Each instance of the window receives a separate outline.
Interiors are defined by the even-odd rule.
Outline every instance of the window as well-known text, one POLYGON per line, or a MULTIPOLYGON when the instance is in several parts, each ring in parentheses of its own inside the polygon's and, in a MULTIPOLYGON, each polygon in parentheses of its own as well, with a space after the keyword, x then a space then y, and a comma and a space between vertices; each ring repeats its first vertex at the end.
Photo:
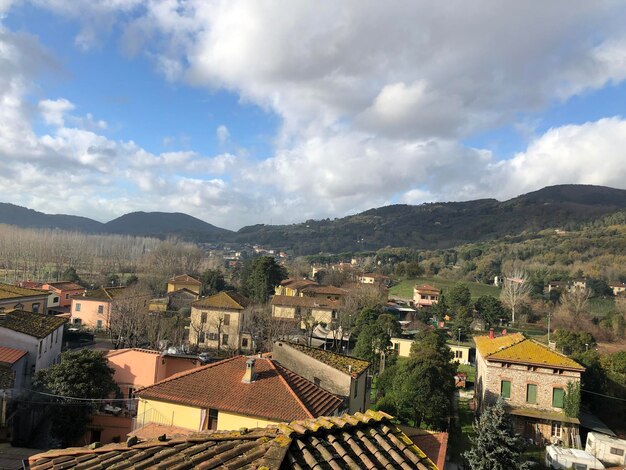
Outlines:
POLYGON ((200 343, 204 343, 205 341, 205 334, 204 332, 200 332, 199 335, 199 341, 200 343))
POLYGON ((79 303, 75 303, 75 311, 80 312, 81 310, 81 304, 79 303))
POLYGON ((59 302, 59 297, 54 297, 53 299, 53 303, 55 303, 59 302))
POLYGON ((31 308, 33 313, 39 313, 40 305, 40 303, 33 303, 31 308))
POLYGON ((133 387, 129 386, 128 389, 128 398, 130 399, 134 398, 134 393, 135 389, 133 387))
POLYGON ((535 404, 536 402, 537 390, 537 385, 533 384, 528 384, 527 387, 526 402, 531 404, 535 404))
POLYGON ((336 320, 338 317, 337 313, 334 309, 331 313, 331 318, 334 320, 336 320))
POLYGON ((200 320, 201 324, 205 324, 207 321, 207 312, 203 312, 202 311, 200 320))
POLYGON ((506 399, 510 399, 511 387, 511 382, 506 380, 502 380, 504 381, 501 381, 501 396, 506 399))
POLYGON ((242 347, 244 348, 248 348, 248 338, 243 338, 242 341, 242 347))
POLYGON ((104 309, 103 305, 98 305, 98 311, 97 309, 98 314, 103 314, 103 307, 104 309))
POLYGON ((397 352, 399 351, 399 343, 394 343, 393 348, 394 346, 394 351, 397 352))
POLYGON ((218 414, 218 410, 212 409, 210 409, 209 412, 208 420, 208 424, 207 428, 210 430, 217 430, 218 414))
POLYGON ((223 318, 223 325, 225 326, 229 326, 230 324, 230 314, 225 314, 223 318))
POLYGON ((622 449, 611 447, 610 450, 610 454, 619 456, 623 456, 624 454, 624 450, 622 449))
POLYGON ((320 378, 314 376, 313 379, 314 384, 318 386, 320 386, 321 382, 320 378))
POLYGON ((66 293, 65 295, 65 299, 68 300, 70 295, 68 294, 70 293, 66 293))
POLYGON ((43 344, 42 346, 43 341, 41 340, 40 339, 39 344, 38 357, 41 357, 42 349, 43 344))
POLYGON ((356 398, 358 394, 358 382, 355 381, 354 384, 355 385, 354 388, 354 392, 353 397, 356 398))
POLYGON ((229 335, 227 334, 223 334, 222 337, 222 344, 228 344, 229 335))
POLYGON ((103 324, 102 320, 97 320, 97 329, 102 329, 103 324))
POLYGON ((552 405, 553 407, 558 408, 563 408, 564 406, 564 401, 565 393, 564 389, 560 388, 554 388, 553 390, 552 405))
POLYGON ((219 337, 217 333, 208 333, 208 339, 213 341, 217 341, 219 337))
POLYGON ((459 350, 455 351, 455 358, 462 358, 463 354, 462 351, 457 351, 459 350))
POLYGON ((551 431, 551 435, 552 437, 561 438, 562 432, 562 427, 560 422, 553 422, 552 425, 551 431))

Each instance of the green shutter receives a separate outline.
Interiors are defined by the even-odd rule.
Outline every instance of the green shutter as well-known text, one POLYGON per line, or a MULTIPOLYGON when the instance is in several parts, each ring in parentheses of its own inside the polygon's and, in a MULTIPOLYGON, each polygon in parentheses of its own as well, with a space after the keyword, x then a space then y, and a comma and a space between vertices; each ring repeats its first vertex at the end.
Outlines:
POLYGON ((564 389, 558 388, 554 388, 553 391, 553 395, 552 406, 558 408, 563 408, 564 406, 564 399, 565 393, 564 389))
POLYGON ((510 398, 511 385, 510 381, 503 381, 505 380, 501 381, 501 396, 504 398, 510 398))
POLYGON ((536 403, 537 387, 537 385, 533 384, 528 384, 527 387, 527 397, 526 401, 529 403, 534 404, 536 403))

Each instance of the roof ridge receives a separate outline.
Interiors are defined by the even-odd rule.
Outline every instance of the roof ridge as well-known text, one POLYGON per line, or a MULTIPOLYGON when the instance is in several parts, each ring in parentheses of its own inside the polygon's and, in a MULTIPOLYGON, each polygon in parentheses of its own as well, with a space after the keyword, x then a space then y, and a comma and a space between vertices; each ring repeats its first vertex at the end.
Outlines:
MULTIPOLYGON (((296 401, 304 410, 306 414, 308 414, 310 418, 314 418, 314 416, 311 412, 297 395, 292 388, 283 375, 283 366, 278 363, 278 368, 272 359, 267 359, 273 369, 277 371, 277 373, 281 381, 282 381, 296 401)), ((290 371, 298 376, 300 375, 292 371, 290 371)))
POLYGON ((245 356, 239 355, 228 358, 202 366, 175 374, 154 384, 145 387, 136 391, 135 393, 142 393, 147 390, 159 385, 178 379, 182 377, 194 374, 233 360, 245 356))

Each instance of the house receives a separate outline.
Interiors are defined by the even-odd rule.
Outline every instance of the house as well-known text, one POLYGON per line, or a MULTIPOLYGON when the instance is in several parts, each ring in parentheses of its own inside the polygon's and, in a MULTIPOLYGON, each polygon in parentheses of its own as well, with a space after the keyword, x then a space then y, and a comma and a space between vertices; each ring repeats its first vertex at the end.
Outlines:
POLYGON ((388 286, 390 283, 390 277, 375 273, 366 273, 357 277, 357 282, 363 284, 377 285, 384 286, 388 286))
POLYGON ((246 323, 251 315, 252 302, 244 296, 233 291, 229 292, 222 292, 191 303, 190 343, 203 348, 239 350, 250 351, 253 347, 251 335, 245 331, 246 323))
POLYGON ((313 285, 311 286, 305 287, 300 291, 302 296, 307 297, 313 297, 311 298, 339 301, 343 300, 347 296, 348 290, 344 289, 328 285, 329 286, 317 285, 313 285))
POLYGON ((273 346, 271 357, 287 368, 296 372, 327 391, 342 397, 349 412, 353 413, 358 411, 362 412, 368 409, 370 405, 370 383, 368 379, 369 362, 364 360, 340 354, 334 352, 283 341, 276 341, 273 346))
POLYGON ((193 277, 186 274, 175 276, 168 280, 167 287, 167 291, 168 293, 176 291, 182 289, 186 289, 198 295, 200 295, 202 284, 201 282, 193 277))
POLYGON ((7 284, 0 283, 0 311, 21 310, 36 313, 47 313, 47 308, 48 292, 38 289, 24 288, 7 284))
POLYGON ((13 378, 11 388, 15 393, 19 393, 26 385, 26 378, 29 372, 28 365, 28 351, 21 349, 16 349, 3 346, 0 346, 0 367, 3 367, 9 370, 13 378))
POLYGON ((83 294, 87 290, 74 282, 64 281, 60 281, 58 282, 50 282, 42 284, 42 289, 49 291, 53 295, 52 304, 47 305, 49 308, 54 306, 59 307, 69 312, 69 308, 71 305, 71 298, 74 296, 83 294), (57 296, 58 300, 54 301, 57 296))
POLYGON ((307 321, 311 320, 315 323, 323 323, 329 326, 333 321, 337 319, 337 311, 340 306, 339 302, 325 299, 319 299, 312 297, 298 297, 294 296, 274 295, 271 301, 272 313, 272 317, 278 319, 292 321, 298 324, 302 321, 307 321))
POLYGON ((281 281, 275 289, 275 295, 286 296, 301 296, 301 290, 307 287, 316 286, 320 285, 317 282, 305 279, 301 280, 293 279, 288 279, 281 281))
MULTIPOLYGON (((447 345, 453 354, 452 362, 456 362, 462 364, 470 364, 474 358, 474 350, 471 346, 455 343, 457 342, 448 342, 447 345)), ((390 338, 393 348, 399 357, 409 357, 411 346, 414 340, 406 338, 390 338)))
POLYGON ((63 326, 67 320, 55 316, 40 314, 18 310, 0 313, 0 343, 3 347, 27 351, 26 373, 24 383, 29 387, 32 376, 36 371, 49 367, 59 361, 62 346, 63 326))
POLYGON ((245 356, 237 356, 181 373, 135 392, 139 399, 137 419, 137 428, 151 423, 172 425, 194 431, 209 430, 232 430, 258 427, 287 422, 297 419, 307 419, 337 414, 343 402, 341 398, 323 389, 275 361, 264 358, 249 358, 245 356))
POLYGON ((195 292, 186 288, 183 288, 167 293, 168 303, 168 310, 179 310, 182 308, 190 308, 193 302, 199 299, 199 295, 195 292))
POLYGON ((626 440, 620 439, 616 437, 597 432, 589 432, 586 440, 585 451, 589 453, 605 464, 615 466, 626 466, 626 440))
POLYGON ((133 398, 134 391, 152 385, 173 375, 200 367, 202 363, 197 356, 190 356, 170 354, 163 352, 137 348, 127 348, 107 351, 105 355, 109 365, 114 371, 114 379, 120 389, 123 398, 133 398))
POLYGON ((609 285, 612 290, 613 290, 613 294, 614 296, 623 295, 626 291, 626 284, 624 283, 613 283, 609 284, 609 285))
POLYGON ((441 294, 441 291, 431 285, 425 284, 421 285, 415 285, 413 292, 414 292, 413 297, 414 304, 416 308, 430 307, 438 302, 441 294))
POLYGON ((55 449, 29 457, 28 462, 30 470, 43 470, 62 466, 66 469, 91 468, 108 468, 119 462, 131 468, 152 468, 158 465, 162 468, 191 469, 198 468, 235 468, 281 470, 292 468, 304 470, 373 468, 432 470, 439 469, 430 458, 392 421, 392 417, 383 412, 369 410, 365 412, 339 417, 322 417, 295 421, 285 424, 253 429, 242 429, 235 431, 206 431, 193 433, 186 436, 174 436, 170 434, 148 440, 131 439, 127 443, 107 445, 102 447, 55 449))
MULTIPOLYGON (((108 330, 110 323, 113 300, 124 298, 129 295, 129 288, 125 287, 103 287, 99 289, 85 292, 81 295, 72 298, 70 313, 71 323, 75 325, 81 325, 91 329, 102 330, 108 330)), ((146 308, 148 310, 150 299, 146 296, 144 300, 146 308)))
POLYGON ((568 357, 553 350, 542 344, 527 338, 522 333, 517 333, 496 337, 491 329, 489 336, 473 337, 476 344, 476 369, 475 396, 478 406, 481 410, 501 396, 505 399, 514 422, 515 431, 539 445, 561 442, 567 445, 573 445, 579 437, 578 432, 579 419, 575 417, 567 416, 564 411, 568 383, 579 384, 584 367, 568 357))

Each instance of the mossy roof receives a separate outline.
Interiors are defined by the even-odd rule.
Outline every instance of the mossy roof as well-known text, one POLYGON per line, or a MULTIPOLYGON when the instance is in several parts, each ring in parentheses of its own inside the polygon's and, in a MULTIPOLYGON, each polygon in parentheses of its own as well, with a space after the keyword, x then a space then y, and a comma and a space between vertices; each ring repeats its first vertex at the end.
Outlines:
POLYGON ((370 364, 369 362, 358 358, 337 353, 331 351, 314 348, 294 343, 288 343, 289 346, 325 364, 355 377, 366 371, 370 364))
POLYGON ((35 289, 24 288, 7 284, 0 283, 0 300, 11 299, 15 299, 23 297, 42 296, 47 296, 49 292, 35 289))
POLYGON ((67 319, 52 315, 39 314, 20 310, 15 310, 5 314, 5 318, 0 321, 0 328, 6 328, 21 333, 41 339, 46 337, 65 323, 67 319))

